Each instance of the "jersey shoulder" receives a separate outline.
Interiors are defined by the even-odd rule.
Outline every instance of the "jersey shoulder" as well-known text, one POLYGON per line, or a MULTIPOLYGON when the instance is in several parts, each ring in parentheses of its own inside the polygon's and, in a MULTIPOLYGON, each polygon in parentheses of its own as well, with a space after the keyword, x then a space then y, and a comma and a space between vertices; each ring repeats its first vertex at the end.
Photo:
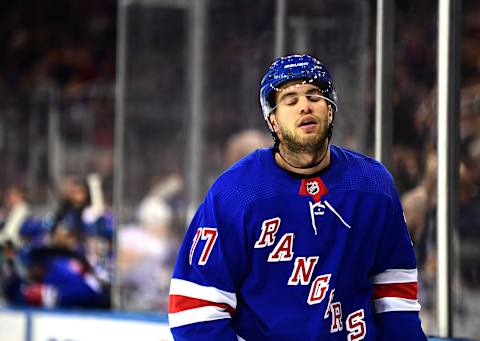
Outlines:
POLYGON ((281 180, 272 176, 268 170, 269 167, 276 167, 273 163, 272 148, 267 148, 263 149, 258 149, 238 161, 220 175, 211 187, 207 195, 215 197, 216 201, 228 205, 236 205, 239 209, 244 208, 257 200, 267 199, 288 192, 287 188, 281 184, 281 180))
POLYGON ((337 189, 340 191, 355 191, 382 194, 386 195, 391 198, 393 193, 396 191, 393 177, 383 164, 369 156, 344 148, 336 146, 331 146, 332 154, 335 165, 337 177, 337 189))

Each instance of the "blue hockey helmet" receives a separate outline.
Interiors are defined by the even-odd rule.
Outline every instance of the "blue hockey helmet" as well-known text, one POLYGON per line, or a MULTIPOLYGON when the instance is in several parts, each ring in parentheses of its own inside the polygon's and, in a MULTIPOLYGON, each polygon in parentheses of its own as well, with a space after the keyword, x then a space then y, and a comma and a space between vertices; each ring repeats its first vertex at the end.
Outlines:
POLYGON ((24 238, 29 239, 33 239, 38 237, 44 234, 48 231, 45 227, 41 219, 39 219, 34 217, 30 217, 25 220, 24 220, 20 226, 19 235, 24 238))
POLYGON ((305 54, 303 55, 292 55, 281 57, 274 61, 268 69, 261 81, 260 88, 260 102, 264 118, 270 127, 267 119, 275 107, 273 95, 280 85, 292 80, 303 80, 305 84, 310 83, 318 86, 328 102, 332 105, 334 112, 337 110, 337 95, 334 87, 333 80, 325 65, 310 55, 305 54))

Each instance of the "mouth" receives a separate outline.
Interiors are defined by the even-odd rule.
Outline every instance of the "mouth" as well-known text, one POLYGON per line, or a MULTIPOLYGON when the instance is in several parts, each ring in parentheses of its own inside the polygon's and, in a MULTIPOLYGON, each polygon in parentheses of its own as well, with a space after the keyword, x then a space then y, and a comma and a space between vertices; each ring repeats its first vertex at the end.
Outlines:
POLYGON ((315 118, 311 117, 305 117, 303 118, 302 118, 298 125, 298 127, 303 128, 312 128, 316 126, 318 122, 317 121, 315 118))

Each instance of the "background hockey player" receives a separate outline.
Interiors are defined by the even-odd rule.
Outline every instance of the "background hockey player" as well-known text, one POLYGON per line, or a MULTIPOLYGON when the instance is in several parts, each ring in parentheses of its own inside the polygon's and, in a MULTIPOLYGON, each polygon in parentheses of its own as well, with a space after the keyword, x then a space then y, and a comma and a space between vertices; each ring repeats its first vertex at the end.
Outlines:
POLYGON ((170 288, 169 323, 176 340, 425 340, 418 314, 420 308, 417 298, 417 274, 415 256, 392 177, 380 163, 366 156, 330 144, 337 105, 337 97, 331 76, 322 63, 309 55, 293 55, 277 59, 268 69, 260 84, 260 101, 264 117, 274 139, 274 147, 257 150, 235 164, 220 176, 210 189, 192 221, 180 250, 170 288))

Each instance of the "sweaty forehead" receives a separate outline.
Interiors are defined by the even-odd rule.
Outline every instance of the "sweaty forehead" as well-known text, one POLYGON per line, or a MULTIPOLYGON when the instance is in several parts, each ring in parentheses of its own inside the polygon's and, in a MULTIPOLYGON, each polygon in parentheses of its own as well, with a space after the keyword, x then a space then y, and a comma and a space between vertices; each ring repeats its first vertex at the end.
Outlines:
POLYGON ((316 90, 319 88, 315 85, 307 82, 303 80, 292 80, 285 83, 284 83, 277 88, 275 89, 277 93, 283 93, 289 91, 295 92, 298 91, 302 91, 302 92, 310 90, 316 90))
POLYGON ((293 80, 283 84, 275 89, 275 99, 277 100, 281 97, 288 95, 294 95, 300 92, 303 93, 307 93, 312 92, 319 91, 319 88, 315 85, 309 83, 305 83, 305 81, 301 80, 293 80))

